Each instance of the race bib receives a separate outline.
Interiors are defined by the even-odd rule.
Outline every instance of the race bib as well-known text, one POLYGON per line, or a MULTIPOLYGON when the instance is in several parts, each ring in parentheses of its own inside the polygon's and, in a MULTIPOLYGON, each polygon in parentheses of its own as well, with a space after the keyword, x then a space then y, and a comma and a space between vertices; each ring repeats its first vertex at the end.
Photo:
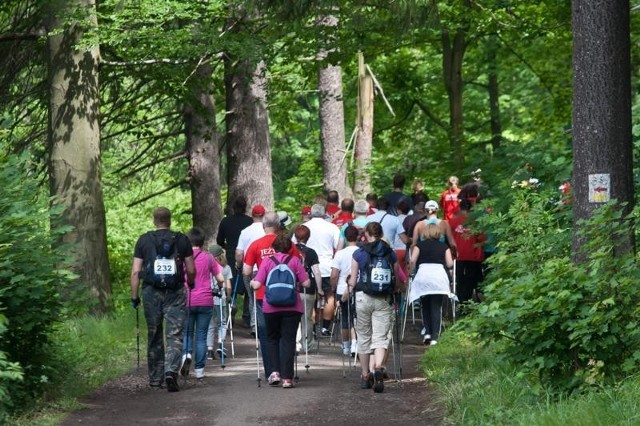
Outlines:
POLYGON ((371 268, 371 282, 374 284, 386 284, 391 282, 391 270, 382 268, 371 268))
POLYGON ((170 275, 176 275, 176 264, 175 259, 156 259, 154 262, 154 270, 155 274, 170 275))

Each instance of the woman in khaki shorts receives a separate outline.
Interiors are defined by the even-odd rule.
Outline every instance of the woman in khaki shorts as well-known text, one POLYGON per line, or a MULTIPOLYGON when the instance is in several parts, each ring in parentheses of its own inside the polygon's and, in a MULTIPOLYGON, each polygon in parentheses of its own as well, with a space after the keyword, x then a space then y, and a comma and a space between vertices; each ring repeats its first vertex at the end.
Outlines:
POLYGON ((377 222, 369 222, 365 228, 366 246, 360 248, 354 252, 349 280, 349 293, 355 290, 356 312, 357 321, 355 325, 358 342, 358 352, 362 369, 361 388, 366 389, 373 387, 375 392, 382 392, 384 388, 382 368, 389 342, 389 338, 393 315, 392 294, 369 295, 363 291, 365 287, 362 277, 366 277, 369 264, 369 253, 375 253, 375 256, 389 256, 390 262, 394 267, 395 288, 398 288, 399 266, 396 254, 386 241, 382 240, 383 234, 381 225, 377 222))

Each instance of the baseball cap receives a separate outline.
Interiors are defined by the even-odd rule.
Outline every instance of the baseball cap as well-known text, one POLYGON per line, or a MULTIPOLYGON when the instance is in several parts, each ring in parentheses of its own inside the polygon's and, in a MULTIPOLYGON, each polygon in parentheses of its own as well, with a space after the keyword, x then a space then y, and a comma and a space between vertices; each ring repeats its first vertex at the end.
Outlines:
POLYGON ((311 213, 311 207, 307 205, 302 208, 301 215, 303 216, 310 215, 311 213))
POLYGON ((431 200, 425 204, 425 210, 438 210, 439 208, 437 201, 431 200))
POLYGON ((278 211, 277 213, 281 226, 287 226, 291 224, 291 220, 287 212, 285 211, 278 211))
POLYGON ((266 212, 266 211, 263 205, 257 204, 252 208, 252 212, 251 215, 254 216, 264 216, 266 212))
POLYGON ((223 253, 223 249, 220 245, 214 244, 210 246, 209 247, 209 252, 216 257, 222 254, 223 253))

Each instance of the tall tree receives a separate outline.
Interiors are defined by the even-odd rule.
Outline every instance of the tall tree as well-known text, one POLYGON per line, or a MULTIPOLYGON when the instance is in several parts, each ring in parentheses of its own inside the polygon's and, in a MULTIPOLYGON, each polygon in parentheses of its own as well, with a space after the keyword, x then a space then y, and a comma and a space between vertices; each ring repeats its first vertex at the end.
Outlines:
MULTIPOLYGON (((572 8, 574 45, 573 58, 574 86, 573 104, 574 206, 574 228, 573 251, 575 260, 585 259, 581 249, 584 242, 578 235, 579 221, 590 217, 593 210, 609 198, 628 203, 623 211, 630 212, 634 200, 632 144, 631 106, 630 18, 629 1, 583 0, 574 0, 572 8)), ((617 240, 617 252, 625 252, 633 248, 633 233, 630 228, 629 237, 617 240)))
POLYGON ((111 289, 106 238, 106 224, 101 181, 99 111, 99 94, 98 71, 99 47, 83 47, 80 43, 86 30, 91 27, 97 25, 95 3, 91 0, 70 0, 51 3, 47 42, 49 57, 48 85, 49 89, 49 117, 48 124, 50 193, 66 208, 66 223, 73 227, 63 238, 65 242, 76 244, 73 266, 80 279, 81 284, 88 286, 96 302, 94 312, 99 313, 107 311, 111 289))
POLYGON ((201 64, 196 70, 190 96, 185 105, 184 117, 187 155, 189 159, 189 180, 191 188, 192 209, 193 225, 202 228, 205 234, 207 246, 215 241, 215 237, 221 217, 220 198, 220 166, 218 141, 216 129, 215 112, 212 83, 212 70, 210 64, 201 64))
POLYGON ((358 198, 363 198, 371 189, 371 181, 370 170, 373 136, 374 100, 373 79, 366 71, 363 53, 358 53, 358 75, 359 87, 358 96, 357 131, 355 145, 355 161, 356 161, 354 173, 354 192, 358 198))

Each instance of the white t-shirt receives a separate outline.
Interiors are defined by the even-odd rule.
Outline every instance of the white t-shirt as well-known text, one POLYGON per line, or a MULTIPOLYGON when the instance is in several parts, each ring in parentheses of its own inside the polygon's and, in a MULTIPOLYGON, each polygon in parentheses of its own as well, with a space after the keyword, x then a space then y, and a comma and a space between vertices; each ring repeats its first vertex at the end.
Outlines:
POLYGON ((403 232, 403 228, 397 217, 387 213, 386 211, 378 210, 377 212, 371 215, 367 216, 368 222, 378 222, 382 226, 383 232, 383 238, 391 245, 393 245, 397 234, 403 232))
MULTIPOLYGON (((332 261, 335 249, 337 248, 340 236, 340 230, 335 224, 325 221, 323 218, 315 217, 303 224, 310 229, 310 236, 306 245, 315 250, 318 255, 319 261, 319 266, 322 277, 330 277, 332 261)), ((294 235, 293 241, 297 242, 294 235)))
POLYGON ((244 252, 243 256, 246 255, 246 252, 251 243, 264 236, 265 233, 262 222, 253 222, 250 226, 246 228, 241 231, 236 249, 244 252))
POLYGON ((332 268, 338 269, 340 271, 337 285, 336 294, 341 295, 347 290, 347 284, 346 280, 351 272, 351 266, 354 252, 359 248, 355 246, 348 246, 343 249, 336 252, 332 262, 332 268))

